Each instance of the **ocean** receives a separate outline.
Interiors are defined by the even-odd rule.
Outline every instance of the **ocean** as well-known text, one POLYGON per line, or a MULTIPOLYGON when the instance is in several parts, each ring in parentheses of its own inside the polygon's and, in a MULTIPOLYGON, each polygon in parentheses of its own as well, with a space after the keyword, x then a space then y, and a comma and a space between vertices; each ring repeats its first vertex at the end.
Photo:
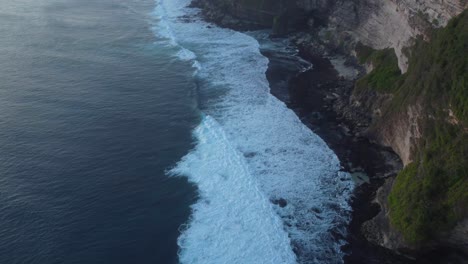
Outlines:
POLYGON ((339 160, 322 139, 316 135, 282 102, 270 94, 270 86, 265 75, 269 61, 260 53, 261 45, 255 36, 217 27, 201 20, 199 10, 187 7, 191 0, 25 0, 11 1, 1 0, 0 19, 0 109, 0 263, 342 263, 344 239, 350 211, 349 200, 353 187, 349 174, 341 171, 339 160))

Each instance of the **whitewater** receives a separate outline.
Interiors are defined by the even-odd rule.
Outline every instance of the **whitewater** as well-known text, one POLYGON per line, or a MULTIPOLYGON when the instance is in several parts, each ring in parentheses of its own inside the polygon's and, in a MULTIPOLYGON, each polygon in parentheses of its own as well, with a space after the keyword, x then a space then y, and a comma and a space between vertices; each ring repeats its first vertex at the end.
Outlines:
POLYGON ((198 88, 199 106, 202 115, 200 124, 193 132, 197 144, 168 174, 186 177, 198 187, 199 199, 192 207, 192 215, 178 240, 180 263, 342 263, 343 253, 340 248, 345 244, 346 226, 350 218, 349 198, 353 187, 350 175, 340 170, 339 160, 322 139, 305 126, 292 110, 272 95, 265 75, 268 65, 268 59, 260 54, 258 41, 243 33, 221 28, 200 19, 200 10, 187 7, 191 0, 157 0, 154 14, 155 22, 154 31, 159 41, 174 47, 176 58, 192 63, 198 88))

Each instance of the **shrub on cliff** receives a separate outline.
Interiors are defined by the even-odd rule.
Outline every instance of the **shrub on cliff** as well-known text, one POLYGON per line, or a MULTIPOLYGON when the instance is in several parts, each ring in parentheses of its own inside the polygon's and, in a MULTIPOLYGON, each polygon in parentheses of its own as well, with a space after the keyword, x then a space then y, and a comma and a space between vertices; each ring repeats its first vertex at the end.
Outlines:
POLYGON ((396 179, 389 198, 391 224, 401 232, 407 241, 414 244, 420 244, 426 241, 439 238, 443 233, 452 229, 457 222, 468 215, 468 45, 468 11, 464 11, 461 15, 451 20, 446 27, 433 30, 430 43, 421 39, 417 40, 415 46, 410 49, 409 71, 402 75, 398 75, 396 58, 392 50, 373 51, 359 46, 358 53, 364 61, 371 62, 374 68, 372 72, 357 82, 356 90, 370 89, 392 94, 393 98, 386 107, 380 123, 405 112, 409 105, 418 104, 422 106, 419 126, 422 130, 422 137, 412 151, 413 162, 400 172, 396 179))
POLYGON ((380 92, 388 93, 392 92, 397 82, 401 77, 401 72, 398 66, 398 60, 393 49, 373 50, 370 48, 359 44, 357 48, 361 63, 370 63, 373 70, 368 74, 356 82, 356 89, 363 90, 370 87, 380 92))

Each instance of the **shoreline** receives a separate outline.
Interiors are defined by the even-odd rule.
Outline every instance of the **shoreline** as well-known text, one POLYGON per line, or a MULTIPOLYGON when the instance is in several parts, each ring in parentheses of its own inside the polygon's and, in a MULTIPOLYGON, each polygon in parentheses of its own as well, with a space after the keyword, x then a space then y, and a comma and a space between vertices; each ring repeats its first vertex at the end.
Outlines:
MULTIPOLYGON (((351 123, 349 119, 339 117, 337 112, 344 111, 356 80, 363 72, 355 62, 352 66, 360 73, 353 79, 345 79, 341 77, 329 59, 325 55, 328 51, 321 49, 312 53, 288 36, 283 36, 276 39, 288 40, 289 44, 298 49, 298 57, 312 64, 311 68, 302 72, 296 69, 288 68, 288 63, 279 63, 284 57, 275 58, 276 53, 272 51, 265 52, 260 46, 260 52, 270 60, 266 73, 270 88, 270 93, 281 101, 299 117, 304 124, 322 139, 337 156, 344 171, 348 172, 358 179, 369 182, 356 187, 350 199, 351 213, 351 219, 347 227, 348 233, 345 239, 348 243, 341 248, 345 254, 343 261, 347 264, 379 263, 398 264, 409 264, 415 262, 388 249, 371 243, 364 236, 361 231, 362 224, 376 216, 380 211, 380 206, 374 201, 377 191, 384 183, 386 178, 393 177, 402 169, 401 159, 391 149, 371 142, 359 134, 369 125, 366 121, 356 124, 351 123), (339 104, 338 109, 333 105, 337 100, 339 104)), ((197 0, 193 0, 190 6, 204 10, 201 15, 207 21, 224 28, 229 28, 236 31, 245 33, 263 29, 250 24, 246 24, 239 20, 235 20, 225 25, 222 21, 209 19, 203 8, 197 0)), ((270 35, 269 39, 276 38, 270 35)))
POLYGON ((314 64, 311 69, 293 74, 287 69, 287 65, 280 64, 273 52, 261 52, 271 61, 266 74, 270 84, 272 94, 293 110, 306 126, 323 139, 338 157, 344 171, 351 173, 359 181, 363 181, 354 191, 350 204, 352 208, 352 217, 348 227, 347 244, 341 249, 347 254, 344 258, 344 263, 354 264, 371 263, 414 263, 409 259, 380 246, 371 243, 361 234, 361 225, 378 214, 380 207, 373 201, 378 188, 383 185, 386 178, 394 176, 401 166, 398 156, 389 149, 373 143, 359 135, 358 129, 344 119, 340 118, 332 106, 337 97, 346 97, 346 92, 350 92, 354 81, 341 78, 328 58, 307 53, 302 49, 299 54, 301 58, 314 64), (280 78, 287 83, 287 87, 277 84, 280 78), (369 180, 365 178, 369 174, 369 180))
POLYGON ((291 98, 290 102, 284 102, 297 114, 304 124, 325 141, 338 157, 344 171, 351 173, 354 179, 359 179, 361 175, 366 175, 369 181, 357 186, 353 193, 350 204, 352 208, 352 217, 348 227, 348 233, 346 240, 349 244, 341 248, 346 252, 343 263, 352 264, 375 263, 403 264, 418 263, 425 264, 454 262, 467 263, 465 254, 457 249, 443 246, 415 251, 408 250, 398 253, 370 241, 380 236, 380 232, 366 222, 377 217, 381 210, 376 192, 385 188, 387 180, 393 180, 403 167, 401 160, 397 154, 390 148, 372 142, 366 136, 366 130, 369 126, 368 119, 351 109, 349 101, 356 80, 366 73, 351 55, 347 57, 337 53, 308 51, 296 43, 301 58, 312 63, 313 67, 307 71, 299 73, 288 82, 288 91, 291 98), (345 66, 358 72, 353 78, 340 76, 344 72, 341 66, 339 70, 332 61, 338 57, 344 61, 345 66))
POLYGON ((348 233, 345 240, 349 243, 341 248, 346 254, 343 260, 347 264, 381 263, 396 264, 402 264, 421 263, 421 264, 454 262, 467 263, 463 253, 456 249, 448 247, 439 247, 418 251, 408 251, 401 254, 371 242, 380 232, 372 227, 364 224, 369 220, 373 219, 381 212, 381 208, 377 201, 377 191, 383 187, 386 181, 394 179, 403 166, 399 156, 390 148, 371 142, 365 135, 365 130, 369 125, 363 117, 349 112, 349 101, 355 81, 364 73, 358 64, 354 62, 352 58, 336 54, 330 55, 309 52, 298 45, 293 45, 299 48, 299 57, 313 64, 313 68, 294 74, 284 65, 283 72, 276 70, 281 68, 275 60, 274 54, 262 53, 271 61, 266 74, 270 83, 271 93, 294 111, 304 124, 326 142, 330 149, 332 149, 339 159, 343 170, 351 174, 358 183, 350 200, 352 218, 347 227, 348 233), (344 78, 338 73, 344 69, 338 69, 331 61, 337 58, 347 61, 347 67, 361 72, 352 78, 344 78), (277 79, 282 74, 288 79, 286 88, 275 87, 273 76, 277 79))
MULTIPOLYGON (((349 264, 379 263, 398 264, 423 263, 440 263, 441 257, 436 254, 439 250, 409 252, 405 256, 369 241, 380 235, 379 230, 363 225, 369 220, 373 219, 381 212, 381 208, 377 201, 377 192, 385 183, 386 179, 394 179, 403 166, 400 158, 392 149, 372 142, 366 135, 366 130, 370 125, 371 121, 366 113, 357 111, 351 107, 349 102, 356 81, 365 74, 365 70, 351 55, 336 51, 332 47, 322 46, 315 41, 308 43, 304 41, 301 31, 296 31, 291 34, 278 36, 269 34, 269 39, 279 39, 286 40, 294 47, 299 50, 295 57, 311 63, 313 67, 304 71, 288 68, 288 60, 283 57, 279 60, 287 63, 275 63, 275 52, 265 52, 260 48, 261 53, 270 60, 266 74, 270 87, 270 93, 285 104, 289 109, 293 110, 302 122, 323 140, 339 159, 343 171, 350 173, 357 184, 350 200, 351 212, 351 219, 347 227, 348 233, 345 240, 349 243, 341 248, 345 254, 343 261, 349 264), (356 71, 355 77, 341 76, 344 67, 356 71), (337 66, 335 61, 337 57, 342 61, 342 65, 337 66)), ((227 20, 220 16, 215 6, 203 6, 203 0, 193 0, 189 7, 201 8, 203 19, 223 28, 228 28, 238 32, 247 33, 267 29, 263 26, 231 17, 227 20)))

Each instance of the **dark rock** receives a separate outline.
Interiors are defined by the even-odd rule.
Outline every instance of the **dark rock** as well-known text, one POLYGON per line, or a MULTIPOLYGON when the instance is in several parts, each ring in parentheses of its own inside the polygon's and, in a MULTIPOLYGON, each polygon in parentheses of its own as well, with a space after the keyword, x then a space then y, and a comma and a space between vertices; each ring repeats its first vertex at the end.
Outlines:
POLYGON ((279 199, 273 200, 272 203, 278 205, 282 208, 286 207, 287 205, 287 201, 285 199, 281 198, 279 199))

